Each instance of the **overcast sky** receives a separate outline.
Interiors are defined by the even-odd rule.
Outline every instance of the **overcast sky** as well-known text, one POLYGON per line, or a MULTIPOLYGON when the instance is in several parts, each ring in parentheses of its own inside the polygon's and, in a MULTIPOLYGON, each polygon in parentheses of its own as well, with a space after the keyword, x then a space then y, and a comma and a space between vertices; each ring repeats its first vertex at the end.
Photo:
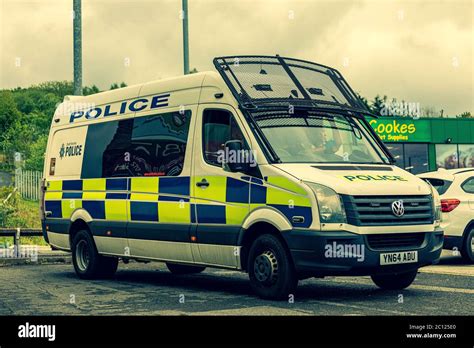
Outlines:
MULTIPOLYGON (((341 71, 355 90, 370 99, 379 93, 442 110, 451 115, 467 111, 474 112, 473 75, 473 0, 427 1, 331 1, 309 0, 296 1, 272 0, 189 0, 190 66, 200 71, 213 69, 212 57, 223 55, 248 54, 278 54, 314 61, 334 67, 341 71)), ((182 30, 180 16, 181 0, 83 0, 83 85, 95 85, 107 90, 113 82, 124 82, 131 84, 182 74, 182 30)), ((72 0, 0 0, 0 88, 24 87, 46 81, 57 80, 72 80, 72 0)))

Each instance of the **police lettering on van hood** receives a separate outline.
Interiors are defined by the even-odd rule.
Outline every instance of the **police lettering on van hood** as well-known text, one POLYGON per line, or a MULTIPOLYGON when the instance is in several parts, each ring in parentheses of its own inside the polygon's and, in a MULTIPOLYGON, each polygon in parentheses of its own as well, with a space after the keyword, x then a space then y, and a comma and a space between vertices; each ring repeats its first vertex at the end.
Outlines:
POLYGON ((170 94, 168 93, 147 97, 138 98, 136 99, 123 101, 119 103, 109 104, 89 108, 85 110, 79 110, 73 111, 70 115, 69 122, 73 124, 76 120, 85 119, 89 120, 104 117, 116 116, 132 112, 132 113, 147 110, 151 110, 168 106, 170 94))
POLYGON ((290 173, 299 179, 308 182, 315 182, 330 187, 340 194, 361 195, 379 195, 383 189, 384 194, 389 195, 417 194, 424 195, 432 194, 428 184, 419 181, 416 176, 401 169, 395 166, 387 165, 368 165, 362 170, 355 165, 347 164, 330 165, 326 169, 324 165, 318 166, 307 164, 290 164, 285 163, 273 165, 286 172, 290 173))

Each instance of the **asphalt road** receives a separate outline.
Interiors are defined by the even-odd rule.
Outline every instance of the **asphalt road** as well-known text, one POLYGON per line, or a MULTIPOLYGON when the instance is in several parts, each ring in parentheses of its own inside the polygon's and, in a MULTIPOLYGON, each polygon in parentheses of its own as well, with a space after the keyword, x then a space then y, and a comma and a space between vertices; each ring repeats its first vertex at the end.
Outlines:
POLYGON ((334 277, 323 279, 308 279, 301 282, 294 296, 294 302, 279 302, 260 300, 251 291, 246 274, 224 270, 210 269, 198 275, 175 276, 168 272, 165 266, 159 263, 143 264, 139 263, 121 264, 114 280, 85 281, 76 278, 71 264, 12 266, 0 268, 0 315, 472 315, 474 311, 474 265, 463 265, 459 258, 446 254, 438 265, 422 269, 411 287, 402 291, 381 291, 366 277, 334 277))

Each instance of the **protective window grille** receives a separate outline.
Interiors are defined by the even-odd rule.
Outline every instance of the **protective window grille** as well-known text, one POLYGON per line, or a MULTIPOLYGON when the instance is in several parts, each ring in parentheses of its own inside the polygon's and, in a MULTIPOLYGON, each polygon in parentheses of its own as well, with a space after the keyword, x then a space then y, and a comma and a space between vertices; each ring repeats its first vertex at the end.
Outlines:
POLYGON ((341 105, 358 108, 362 107, 357 97, 339 73, 334 69, 315 63, 288 58, 261 56, 243 56, 239 57, 226 57, 216 58, 214 62, 217 68, 243 103, 252 103, 267 102, 276 103, 293 99, 299 102, 304 101, 327 105, 341 105))

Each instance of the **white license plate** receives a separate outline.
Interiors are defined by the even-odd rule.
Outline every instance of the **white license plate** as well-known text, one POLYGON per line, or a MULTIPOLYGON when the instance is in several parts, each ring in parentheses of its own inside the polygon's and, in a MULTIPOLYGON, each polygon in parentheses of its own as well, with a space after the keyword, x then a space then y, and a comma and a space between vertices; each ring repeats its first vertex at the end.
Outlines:
POLYGON ((389 265, 398 264, 413 263, 418 262, 418 251, 407 251, 403 252, 399 252, 385 253, 380 254, 380 265, 389 265))

